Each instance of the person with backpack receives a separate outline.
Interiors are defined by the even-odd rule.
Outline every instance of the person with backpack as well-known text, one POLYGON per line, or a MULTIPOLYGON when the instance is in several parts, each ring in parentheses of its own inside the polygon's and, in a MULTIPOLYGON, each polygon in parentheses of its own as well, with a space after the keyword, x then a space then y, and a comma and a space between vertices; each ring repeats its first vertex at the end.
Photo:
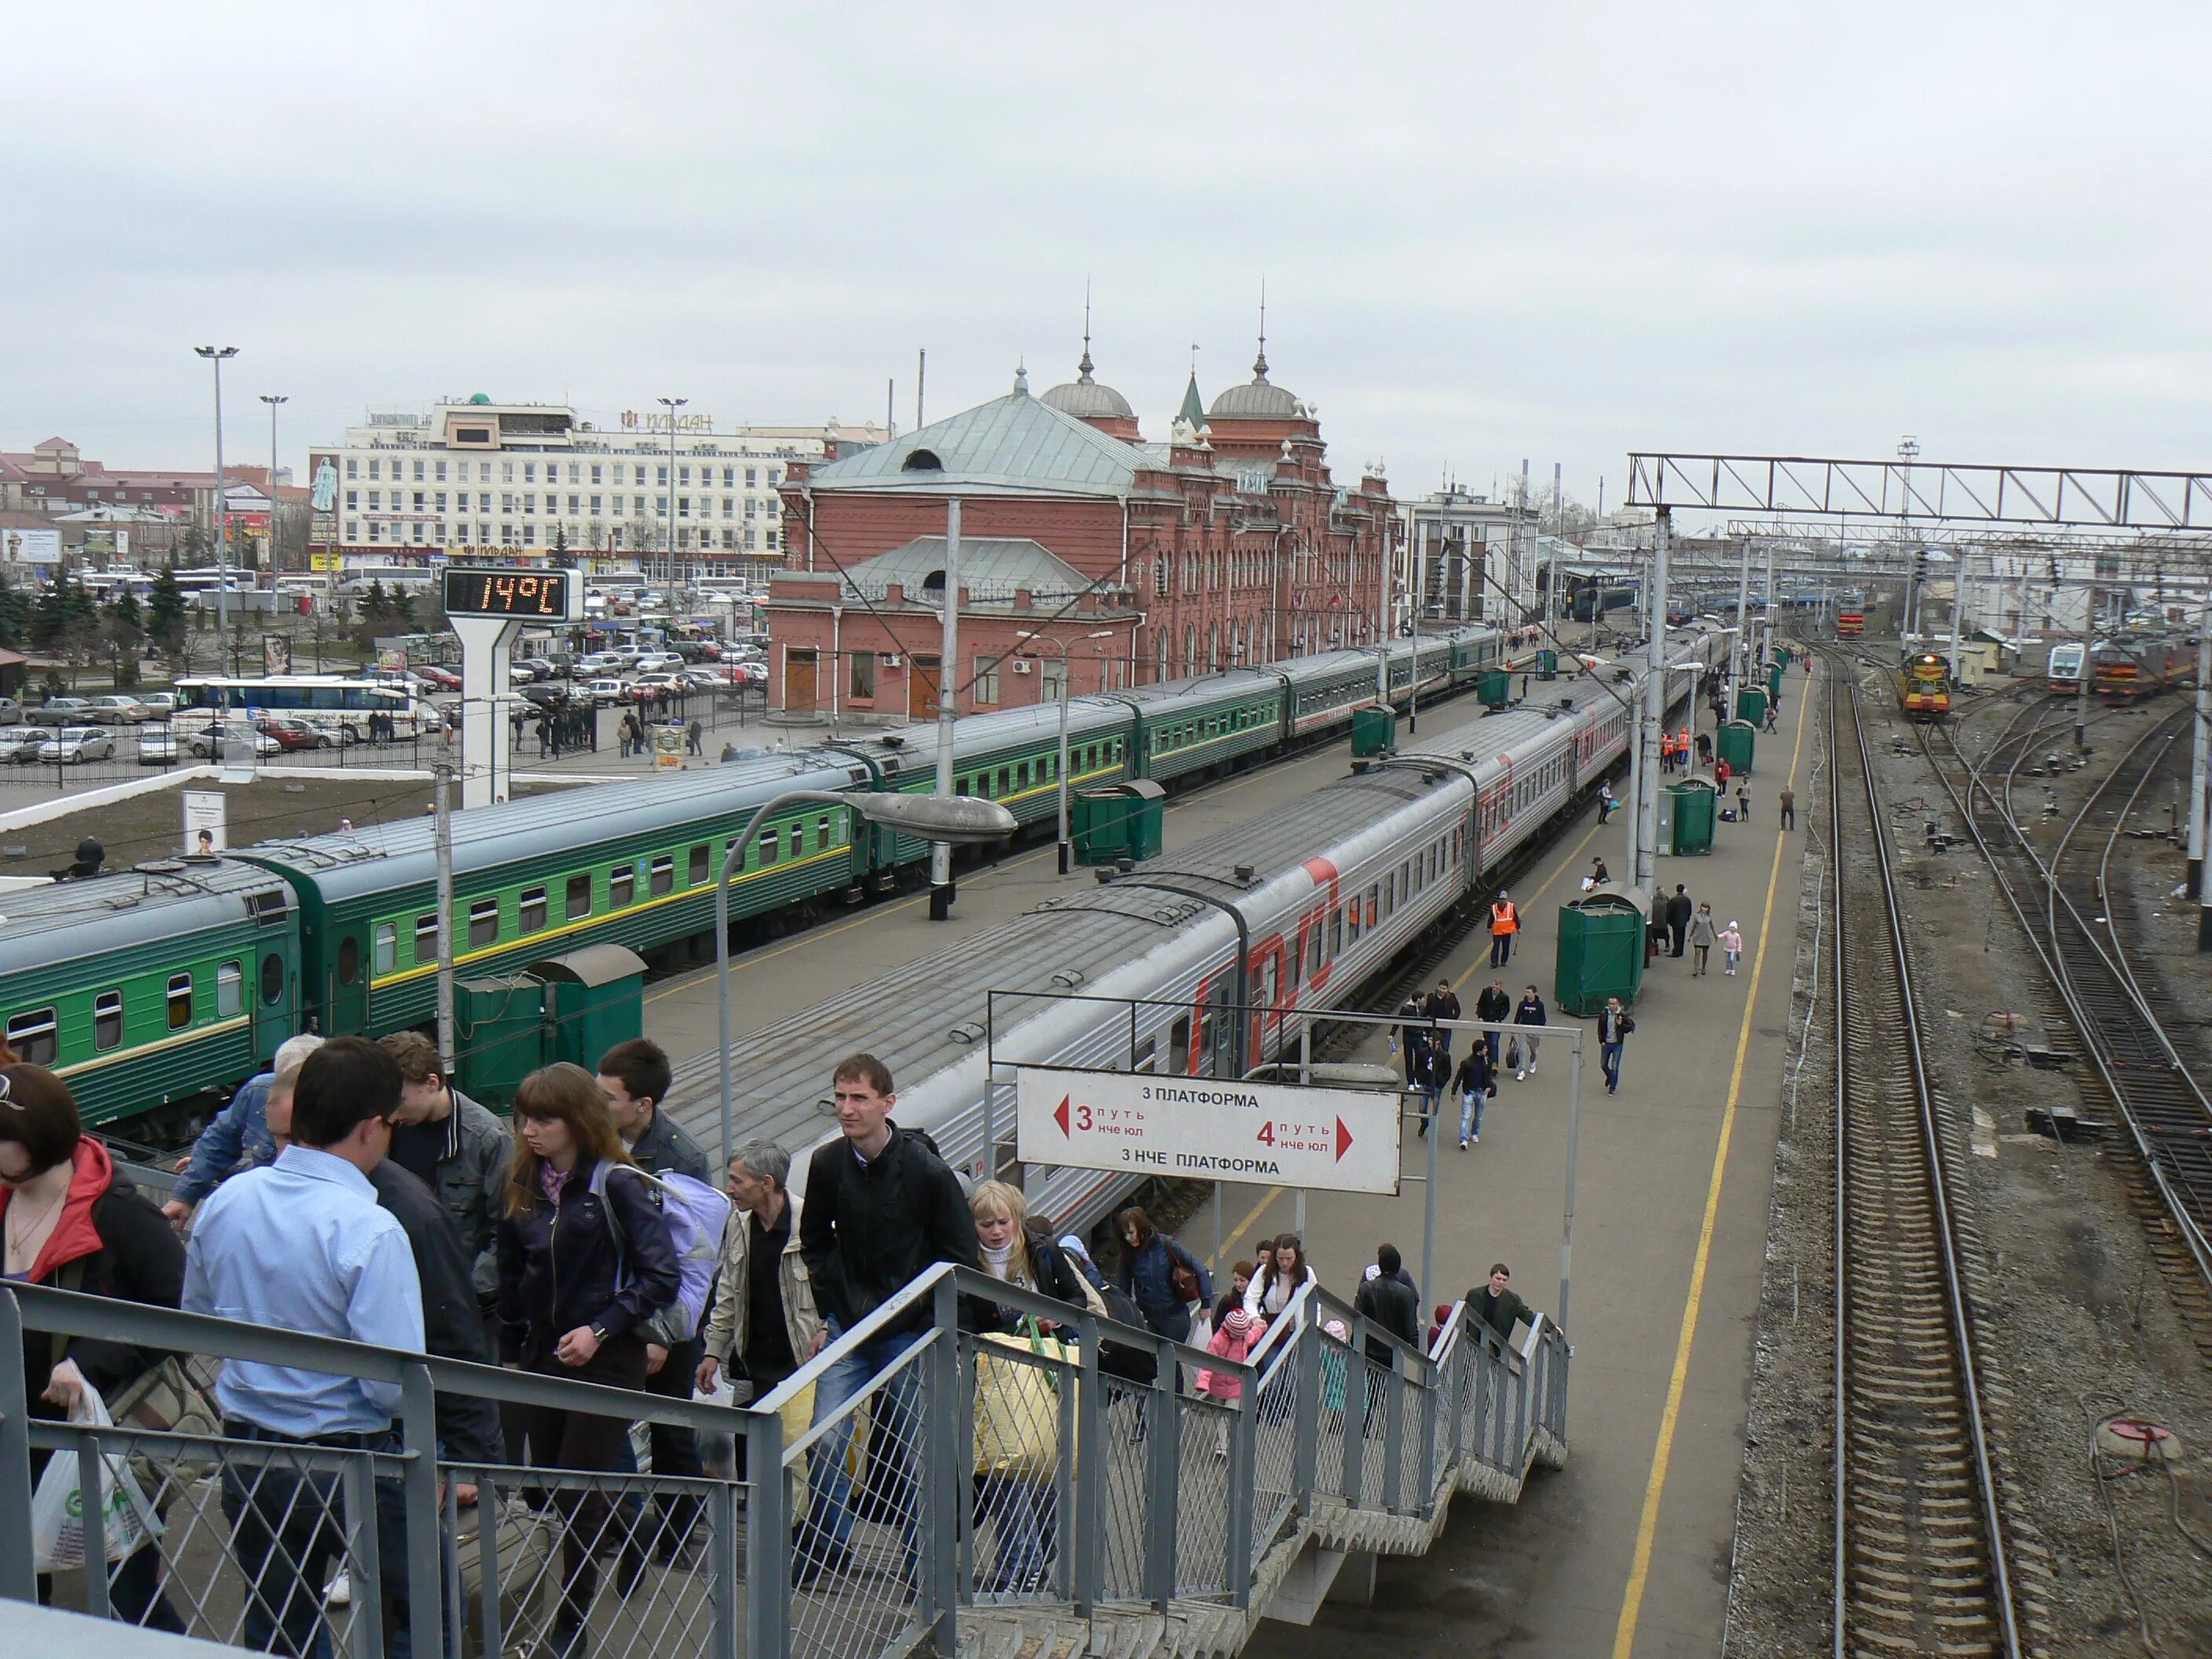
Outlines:
MULTIPOLYGON (((635 1165, 611 1121, 605 1094, 590 1072, 560 1061, 526 1076, 514 1097, 518 1137, 497 1237, 503 1358, 542 1374, 638 1390, 648 1379, 646 1326, 677 1301, 682 1286, 676 1243, 657 1188, 635 1165)), ((610 1505, 604 1491, 555 1492, 553 1502, 563 1522, 562 1591, 550 1644, 554 1659, 571 1659, 580 1647, 597 1582, 597 1557, 608 1540, 610 1505)), ((598 1473, 615 1472, 629 1429, 623 1419, 528 1405, 521 1409, 532 1466, 598 1473)))
POLYGON ((1180 1343, 1189 1337, 1192 1304, 1211 1301, 1212 1275, 1178 1242, 1158 1231, 1144 1208, 1133 1206, 1121 1212, 1116 1221, 1123 1248, 1119 1278, 1120 1287, 1133 1300, 1148 1328, 1180 1343))
MULTIPOLYGON (((709 1184, 708 1157, 694 1138, 659 1106, 672 1088, 672 1070, 665 1051, 648 1039, 638 1038, 616 1044, 600 1057, 595 1071, 614 1127, 635 1165, 655 1179, 684 1176, 699 1189, 684 1188, 688 1197, 720 1197, 709 1184)), ((668 1346, 648 1340, 647 1391, 668 1399, 689 1401, 702 1355, 697 1336, 668 1346)), ((688 1429, 655 1423, 648 1431, 652 1468, 658 1474, 694 1479, 704 1473, 695 1432, 688 1429)), ((697 1500, 688 1498, 662 1504, 670 1522, 653 1537, 653 1554, 665 1562, 672 1561, 696 1523, 697 1500)), ((634 1583, 642 1562, 639 1551, 627 1546, 618 1570, 625 1584, 634 1583)), ((721 1240, 719 1230, 710 1245, 718 1260, 721 1240)), ((634 1455, 626 1455, 623 1468, 634 1464, 634 1455)))

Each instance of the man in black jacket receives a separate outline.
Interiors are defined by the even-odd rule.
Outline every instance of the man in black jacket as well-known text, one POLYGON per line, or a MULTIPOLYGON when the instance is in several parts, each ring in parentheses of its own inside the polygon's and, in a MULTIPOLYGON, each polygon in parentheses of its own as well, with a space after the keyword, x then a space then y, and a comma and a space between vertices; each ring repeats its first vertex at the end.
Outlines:
MULTIPOLYGON (((1384 1243, 1376 1249, 1376 1273, 1364 1279, 1355 1297, 1354 1311, 1366 1317, 1376 1328, 1395 1337, 1418 1352, 1421 1347, 1419 1293, 1404 1274, 1401 1254, 1393 1244, 1384 1243)), ((1387 1366, 1393 1362, 1390 1344, 1370 1334, 1364 1347, 1369 1359, 1387 1366)))
MULTIPOLYGON (((836 1342, 935 1262, 950 1261, 981 1270, 975 1224, 957 1177, 918 1133, 900 1130, 889 1118, 896 1099, 890 1070, 872 1054, 856 1054, 840 1062, 833 1073, 833 1093, 842 1137, 818 1148, 811 1159, 800 1224, 801 1250, 825 1325, 820 1345, 836 1342)), ((848 1542, 854 1521, 846 1455, 852 1432, 849 1416, 812 1449, 812 1499, 799 1536, 794 1582, 802 1586, 849 1564, 848 1542)), ((930 1311, 926 1297, 833 1365, 816 1383, 813 1422, 823 1423, 902 1355, 921 1334, 930 1311)), ((919 1431, 915 1372, 908 1367, 872 1401, 878 1447, 900 1461, 919 1431)), ((897 1470, 889 1484, 901 1492, 909 1583, 915 1569, 914 1483, 897 1470)))
MULTIPOLYGON (((1477 996, 1474 1017, 1480 1022, 1503 1024, 1511 1018, 1512 1002, 1501 980, 1494 979, 1489 986, 1477 996)), ((1482 1034, 1482 1039, 1487 1049, 1491 1070, 1494 1073, 1499 1066, 1503 1033, 1490 1031, 1482 1034)))
POLYGON ((1682 884, 1677 884, 1674 893, 1666 902, 1666 920, 1670 939, 1670 955, 1677 959, 1683 957, 1688 928, 1696 908, 1682 884))

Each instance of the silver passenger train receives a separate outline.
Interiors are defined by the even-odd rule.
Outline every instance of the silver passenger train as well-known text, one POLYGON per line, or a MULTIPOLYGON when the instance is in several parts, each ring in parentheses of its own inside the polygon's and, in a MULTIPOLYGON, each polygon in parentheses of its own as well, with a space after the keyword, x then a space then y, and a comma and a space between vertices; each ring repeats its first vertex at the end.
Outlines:
MULTIPOLYGON (((1626 661, 1531 690, 1519 707, 1470 720, 1362 768, 1263 817, 1036 908, 739 1038, 732 1050, 738 1139, 764 1134, 791 1150, 803 1173, 805 1152, 832 1133, 829 1068, 845 1053, 868 1049, 890 1066, 898 1085, 895 1121, 930 1131, 948 1162, 973 1179, 1012 1157, 1014 1066, 1024 1063, 1226 1078, 1295 1050, 1299 1034, 1319 1012, 1342 1006, 1452 907, 1490 891, 1498 872, 1579 807, 1626 756, 1647 670, 1626 661)), ((1085 1226, 1105 1215, 1141 1176, 1031 1165, 1024 1182, 1032 1206, 1063 1225, 1085 1226)), ((1695 694, 1698 676, 1725 659, 1727 633, 1700 625, 1670 634, 1669 714, 1695 694)), ((719 1131, 713 1051, 678 1070, 670 1109, 709 1146, 719 1131)))

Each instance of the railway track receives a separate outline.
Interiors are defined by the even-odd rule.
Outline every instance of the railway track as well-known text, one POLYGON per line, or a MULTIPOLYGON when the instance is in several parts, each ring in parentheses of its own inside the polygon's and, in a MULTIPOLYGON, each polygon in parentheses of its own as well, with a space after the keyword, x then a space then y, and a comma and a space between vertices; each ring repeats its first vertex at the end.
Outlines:
POLYGON ((1996 750, 1977 763, 1945 735, 1946 766, 1925 733, 1928 759, 1969 832, 1996 874, 1998 888, 2044 968, 2056 1009, 2056 1024, 2070 1027, 2090 1067, 2092 1094, 2100 1094, 2118 1121, 2141 1173, 2136 1208, 2201 1353, 2212 1364, 2212 1102, 2168 1033, 2173 1025, 2128 951, 2127 928, 2114 913, 2133 911, 2112 881, 2113 852, 2158 768, 2188 728, 2185 710, 2152 726, 2126 749, 2064 827, 2048 859, 2038 852, 2011 801, 2017 757, 1997 783, 1990 776, 1996 750))
POLYGON ((1832 936, 1836 1046, 1835 1275, 1832 1652, 1836 1658, 1905 1653, 2023 1656, 2043 1619, 2013 1559, 2023 1529, 2008 1522, 1988 1425, 1988 1382, 1978 1354, 1971 1280, 1978 1273, 1972 1234, 1955 1210, 1954 1144, 1925 1053, 1883 801, 1859 720, 1856 665, 1838 652, 1827 677, 1831 848, 1837 848, 1832 936))

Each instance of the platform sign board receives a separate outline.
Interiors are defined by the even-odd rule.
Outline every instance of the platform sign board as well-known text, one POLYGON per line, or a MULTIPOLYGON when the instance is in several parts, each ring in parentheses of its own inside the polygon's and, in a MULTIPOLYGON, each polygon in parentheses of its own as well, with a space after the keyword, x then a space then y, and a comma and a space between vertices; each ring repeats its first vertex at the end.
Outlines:
POLYGON ((1186 1178, 1259 1182, 1330 1190, 1395 1194, 1400 1190, 1401 1100, 1398 1093, 1019 1066, 1017 1069, 1018 1156, 1023 1162, 1186 1178))
POLYGON ((183 791, 184 850, 187 856, 213 856, 227 850, 227 797, 220 791, 183 791))

